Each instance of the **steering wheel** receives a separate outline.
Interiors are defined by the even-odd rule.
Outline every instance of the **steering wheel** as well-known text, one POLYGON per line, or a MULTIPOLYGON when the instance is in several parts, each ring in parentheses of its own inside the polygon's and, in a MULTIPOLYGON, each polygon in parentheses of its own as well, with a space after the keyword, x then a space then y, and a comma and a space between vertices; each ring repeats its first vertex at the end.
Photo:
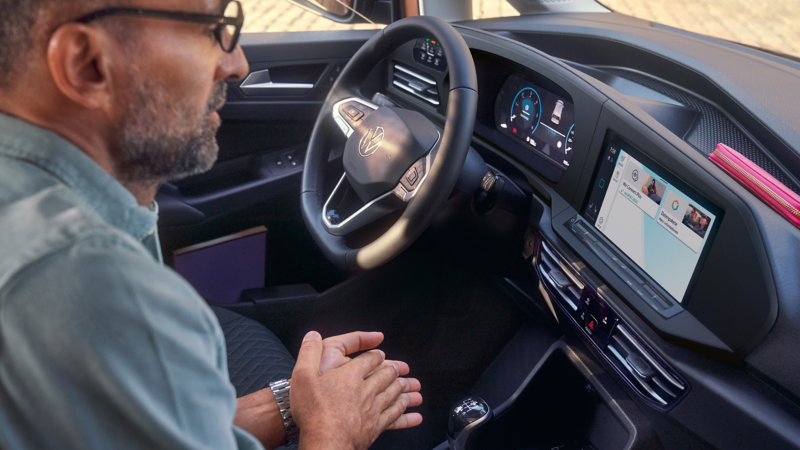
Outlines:
POLYGON ((302 209, 304 220, 312 236, 328 259, 340 269, 365 270, 377 267, 391 260, 407 248, 425 231, 456 185, 469 150, 477 109, 477 79, 473 60, 468 47, 458 32, 446 22, 434 17, 418 16, 401 20, 386 27, 366 42, 345 67, 326 99, 314 127, 308 146, 302 181, 302 209), (442 132, 419 112, 388 106, 375 105, 360 96, 359 87, 371 70, 403 44, 418 38, 431 38, 441 43, 449 69, 449 90, 445 124, 442 132), (345 237, 374 221, 401 208, 405 208, 398 220, 376 240, 360 248, 350 248, 345 237), (343 157, 344 173, 329 197, 323 192, 333 133, 342 132, 347 137, 343 157))

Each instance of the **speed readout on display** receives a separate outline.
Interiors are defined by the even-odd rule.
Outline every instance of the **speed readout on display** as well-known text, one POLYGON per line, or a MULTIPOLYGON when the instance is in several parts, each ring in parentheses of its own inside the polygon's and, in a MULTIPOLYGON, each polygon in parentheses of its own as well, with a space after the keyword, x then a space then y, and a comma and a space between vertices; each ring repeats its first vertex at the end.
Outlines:
POLYGON ((495 117, 497 129, 532 151, 540 154, 562 167, 567 168, 571 162, 574 137, 574 110, 572 102, 538 86, 516 75, 512 75, 507 79, 498 95, 495 106, 495 117))
POLYGON ((531 136, 539 125, 541 113, 541 103, 538 92, 531 88, 524 88, 517 93, 510 112, 510 121, 515 125, 512 132, 520 137, 531 136))

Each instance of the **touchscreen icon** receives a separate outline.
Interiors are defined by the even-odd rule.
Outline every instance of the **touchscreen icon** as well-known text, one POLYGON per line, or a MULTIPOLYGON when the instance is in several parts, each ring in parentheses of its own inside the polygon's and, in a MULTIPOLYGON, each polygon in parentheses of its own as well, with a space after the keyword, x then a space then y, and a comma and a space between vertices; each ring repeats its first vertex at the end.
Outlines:
POLYGON ((676 212, 679 207, 680 206, 678 200, 674 200, 672 204, 672 209, 676 212))
POLYGON ((639 177, 639 173, 638 170, 633 170, 633 171, 631 175, 634 182, 638 181, 639 177))

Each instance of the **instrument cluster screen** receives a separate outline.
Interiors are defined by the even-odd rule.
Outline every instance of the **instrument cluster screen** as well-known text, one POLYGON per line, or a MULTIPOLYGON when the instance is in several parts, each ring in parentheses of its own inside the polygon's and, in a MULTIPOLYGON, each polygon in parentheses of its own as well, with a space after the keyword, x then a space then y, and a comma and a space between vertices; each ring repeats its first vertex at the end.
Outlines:
POLYGON ((495 105, 495 120, 497 129, 532 151, 543 155, 565 169, 571 164, 574 136, 574 108, 572 102, 538 86, 516 75, 511 75, 505 82, 498 95, 495 105))

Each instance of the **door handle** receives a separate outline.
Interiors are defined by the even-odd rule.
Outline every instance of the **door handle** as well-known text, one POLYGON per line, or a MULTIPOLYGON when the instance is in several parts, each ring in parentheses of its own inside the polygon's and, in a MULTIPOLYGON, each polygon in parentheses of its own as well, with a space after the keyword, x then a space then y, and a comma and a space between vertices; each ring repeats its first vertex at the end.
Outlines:
POLYGON ((294 91, 298 94, 309 91, 316 86, 311 83, 281 83, 272 82, 270 78, 269 69, 265 69, 257 72, 250 73, 246 79, 241 83, 240 88, 245 94, 254 95, 267 95, 277 93, 277 90, 289 90, 294 91))

